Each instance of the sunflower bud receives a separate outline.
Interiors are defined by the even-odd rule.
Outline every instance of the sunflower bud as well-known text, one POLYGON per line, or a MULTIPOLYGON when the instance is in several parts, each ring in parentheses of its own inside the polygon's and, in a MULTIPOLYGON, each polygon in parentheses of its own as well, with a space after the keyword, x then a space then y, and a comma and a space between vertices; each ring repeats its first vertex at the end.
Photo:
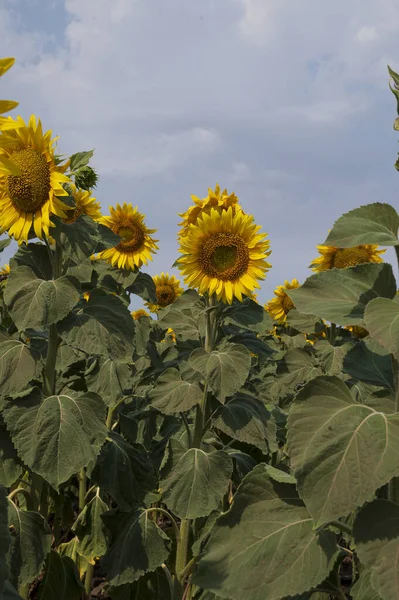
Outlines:
POLYGON ((85 190, 89 191, 94 188, 95 188, 98 181, 98 176, 92 167, 88 166, 84 166, 78 170, 75 174, 75 183, 77 187, 85 190))

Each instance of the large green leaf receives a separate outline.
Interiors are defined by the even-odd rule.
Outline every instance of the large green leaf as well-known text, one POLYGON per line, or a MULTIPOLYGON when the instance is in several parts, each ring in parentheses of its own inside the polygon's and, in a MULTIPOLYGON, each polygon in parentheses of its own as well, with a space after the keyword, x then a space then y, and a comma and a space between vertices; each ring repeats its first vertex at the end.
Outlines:
POLYGON ((399 244, 397 235, 399 226, 399 217, 396 211, 391 205, 384 203, 372 203, 374 204, 365 205, 350 211, 341 216, 335 223, 324 244, 330 246, 335 246, 341 248, 347 248, 365 244, 375 244, 385 246, 394 246, 399 244))
POLYGON ((165 572, 161 567, 156 570, 143 576, 136 582, 132 584, 127 584, 120 586, 110 588, 108 592, 112 600, 171 600, 170 587, 165 572))
POLYGON ((39 589, 38 600, 74 600, 80 600, 83 588, 75 563, 67 556, 60 556, 57 551, 51 550, 47 558, 44 577, 39 589))
POLYGON ((224 308, 223 313, 223 318, 226 323, 234 323, 248 329, 253 330, 254 326, 264 325, 265 318, 270 320, 270 324, 269 329, 272 329, 272 324, 269 315, 260 304, 248 298, 241 302, 236 302, 231 305, 224 308))
POLYGON ((19 456, 34 472, 39 474, 55 488, 67 480, 75 473, 95 460, 106 437, 107 430, 104 424, 105 416, 105 407, 100 396, 89 392, 79 395, 73 392, 41 399, 39 394, 33 393, 15 401, 7 401, 4 408, 4 419, 19 456))
POLYGON ((321 369, 315 365, 315 360, 309 349, 309 351, 301 348, 290 348, 287 352, 277 368, 277 375, 280 382, 287 386, 295 386, 322 374, 321 369))
POLYGON ((102 356, 106 358, 121 359, 131 358, 133 350, 134 327, 132 318, 129 311, 125 305, 119 298, 100 289, 96 289, 91 292, 88 302, 76 313, 70 315, 59 324, 59 333, 66 343, 86 353, 102 356))
POLYGON ((271 413, 267 410, 261 401, 247 394, 239 393, 226 403, 219 412, 218 418, 214 422, 214 427, 222 431, 234 439, 256 446, 265 453, 273 452, 277 450, 276 436, 276 428, 274 420, 271 413))
POLYGON ((295 329, 300 332, 309 334, 314 332, 316 328, 316 324, 322 325, 321 320, 315 316, 310 314, 304 314, 295 309, 291 309, 288 313, 287 318, 287 325, 295 329))
POLYGON ((348 374, 356 380, 359 380, 372 385, 387 387, 393 391, 394 387, 392 365, 390 354, 374 340, 359 341, 345 356, 343 364, 343 371, 348 374))
POLYGON ((78 553, 89 561, 92 561, 104 555, 107 549, 107 539, 104 524, 100 516, 108 511, 108 507, 97 494, 84 508, 76 520, 71 530, 75 532, 79 540, 76 549, 78 553))
POLYGON ((126 514, 110 513, 103 516, 107 528, 111 531, 112 537, 111 545, 108 552, 102 560, 102 565, 107 574, 109 580, 112 585, 117 586, 129 583, 133 583, 146 573, 154 571, 165 562, 169 554, 169 537, 150 519, 150 513, 143 508, 126 514))
POLYGON ((19 331, 29 328, 43 329, 65 318, 79 301, 80 296, 76 286, 76 281, 69 276, 61 277, 55 280, 46 281, 42 279, 38 279, 32 269, 26 266, 21 266, 11 270, 4 295, 5 301, 11 316, 19 331))
POLYGON ((107 405, 112 406, 132 389, 132 371, 129 365, 124 361, 118 360, 106 359, 98 362, 95 368, 85 377, 88 389, 101 395, 107 405))
POLYGON ((189 410, 201 400, 203 393, 197 383, 190 383, 182 379, 177 369, 169 368, 158 378, 154 387, 149 394, 149 400, 152 406, 164 414, 169 415, 182 412, 189 410))
POLYGON ((39 279, 46 280, 52 279, 53 270, 48 250, 44 244, 40 243, 29 243, 20 245, 17 251, 10 260, 10 264, 11 270, 15 270, 19 266, 27 266, 34 272, 39 279))
POLYGON ((121 510, 128 511, 142 503, 146 493, 154 489, 156 484, 154 473, 146 451, 140 444, 131 444, 118 434, 111 431, 102 449, 92 474, 93 481, 115 499, 121 510))
POLYGON ((24 390, 37 373, 37 369, 35 357, 30 348, 25 344, 18 340, 13 339, 0 343, 0 384, 1 394, 5 396, 17 392, 24 390))
POLYGON ((300 311, 306 314, 314 314, 319 317, 341 325, 362 325, 365 308, 370 301, 377 297, 392 298, 396 295, 396 284, 391 265, 385 263, 379 264, 369 263, 343 269, 333 269, 313 275, 306 280, 300 288, 293 290, 288 290, 288 294, 300 311))
POLYGON ((2 418, 0 418, 0 485, 4 485, 6 487, 11 487, 16 481, 23 471, 23 470, 14 447, 10 438, 10 436, 3 422, 2 418))
POLYGON ((365 325, 371 336, 375 339, 392 354, 399 358, 399 304, 392 300, 384 298, 375 298, 367 307, 365 313, 365 325))
POLYGON ((351 343, 335 346, 331 345, 327 340, 319 340, 316 345, 316 355, 320 365, 325 373, 329 375, 337 375, 342 372, 343 362, 346 355, 353 347, 351 343))
POLYGON ((359 578, 351 588, 350 593, 352 600, 381 600, 381 597, 378 591, 374 590, 371 583, 371 577, 372 573, 370 568, 363 567, 359 578))
POLYGON ((385 484, 394 476, 399 474, 399 414, 387 415, 363 404, 358 404, 343 381, 336 377, 321 376, 311 381, 299 392, 291 409, 288 419, 287 451, 291 459, 291 465, 298 483, 298 490, 318 528, 328 522, 347 515, 373 497, 375 490, 385 484), (351 493, 342 494, 342 490, 351 490, 351 493))
POLYGON ((193 290, 187 290, 172 304, 168 307, 160 314, 159 325, 164 328, 172 328, 175 333, 185 339, 200 339, 205 330, 205 304, 204 299, 199 297, 197 293, 193 290))
POLYGON ((71 171, 75 171, 87 165, 92 157, 94 153, 94 148, 93 150, 80 152, 71 155, 70 160, 70 167, 71 171))
POLYGON ((218 507, 227 489, 233 466, 231 458, 223 451, 216 451, 208 453, 196 448, 192 448, 185 451, 173 465, 173 468, 166 478, 161 481, 160 486, 164 501, 172 512, 181 518, 193 519, 206 516, 218 507))
POLYGON ((225 598, 236 600, 276 600, 301 593, 317 586, 328 576, 337 556, 337 548, 334 534, 327 531, 314 531, 312 520, 299 498, 293 485, 276 482, 269 477, 265 470, 265 465, 258 465, 244 480, 234 497, 231 509, 220 517, 213 529, 193 579, 195 584, 225 598))
POLYGON ((362 562, 371 568, 371 585, 374 590, 378 590, 379 596, 384 600, 396 600, 399 596, 399 506, 386 500, 378 499, 362 508, 356 519, 354 526, 354 534, 358 556, 362 562))
POLYGON ((10 538, 8 526, 8 510, 7 493, 4 486, 0 484, 0 598, 1 596, 8 571, 6 563, 6 557, 10 542, 10 538))
POLYGON ((156 291, 154 282, 151 276, 145 273, 139 272, 133 283, 125 289, 129 293, 134 294, 140 297, 147 302, 157 303, 156 291))
POLYGON ((65 223, 60 220, 52 233, 53 236, 63 248, 63 258, 71 259, 77 264, 84 262, 86 258, 90 257, 96 248, 98 237, 97 225, 93 219, 87 215, 82 214, 74 223, 65 223))
POLYGON ((192 368, 200 373, 208 383, 211 389, 221 403, 225 402, 226 397, 230 396, 240 389, 244 384, 248 375, 251 363, 251 357, 250 353, 244 346, 237 344, 225 344, 222 350, 215 350, 210 353, 201 348, 194 350, 190 356, 189 360, 189 364, 192 368))
POLYGON ((51 548, 52 538, 52 534, 48 525, 43 516, 36 512, 20 510, 12 501, 9 501, 8 514, 9 524, 12 528, 13 533, 8 554, 9 578, 12 584, 17 588, 21 586, 32 582, 40 573, 47 556, 51 548))

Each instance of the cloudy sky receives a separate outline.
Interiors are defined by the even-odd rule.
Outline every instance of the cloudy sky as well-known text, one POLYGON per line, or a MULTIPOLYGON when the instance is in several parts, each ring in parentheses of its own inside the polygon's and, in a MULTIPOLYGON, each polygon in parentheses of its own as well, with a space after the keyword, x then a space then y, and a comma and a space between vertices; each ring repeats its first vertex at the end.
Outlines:
POLYGON ((109 204, 131 202, 147 215, 147 225, 158 229, 160 253, 146 270, 151 274, 169 270, 176 257, 177 214, 189 207, 191 193, 203 197, 216 182, 237 194, 246 212, 252 213, 270 237, 272 269, 263 285, 258 299, 266 302, 279 282, 296 277, 302 281, 311 273, 307 267, 316 254, 315 245, 323 241, 331 224, 343 213, 362 204, 378 201, 396 204, 399 175, 393 167, 398 149, 398 136, 391 126, 396 115, 394 98, 388 87, 387 64, 399 71, 399 12, 397 0, 337 0, 333 3, 316 0, 200 0, 0 0, 0 56, 15 56, 18 64, 1 79, 0 96, 21 101, 14 114, 39 115, 45 128, 60 136, 59 151, 66 154, 96 148, 93 164, 101 176, 96 195, 106 213, 109 204))

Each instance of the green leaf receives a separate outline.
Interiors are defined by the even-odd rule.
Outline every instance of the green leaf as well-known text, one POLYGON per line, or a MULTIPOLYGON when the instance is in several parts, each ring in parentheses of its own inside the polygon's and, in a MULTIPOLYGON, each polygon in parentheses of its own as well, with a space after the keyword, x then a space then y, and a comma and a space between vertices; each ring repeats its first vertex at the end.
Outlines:
POLYGON ((10 538, 8 526, 8 510, 7 493, 5 487, 0 484, 0 598, 4 588, 4 584, 7 577, 8 570, 6 563, 6 558, 10 543, 10 538))
POLYGON ((226 403, 221 409, 217 418, 214 422, 213 426, 227 434, 232 438, 255 446, 265 453, 271 453, 277 450, 276 435, 276 428, 274 420, 271 414, 259 400, 247 394, 239 393, 226 403))
POLYGON ((24 390, 32 379, 37 375, 37 367, 35 357, 30 348, 25 344, 18 340, 14 339, 0 343, 0 387, 2 395, 6 396, 24 390))
POLYGON ((12 501, 9 501, 8 514, 9 526, 11 526, 13 532, 8 553, 9 577, 11 583, 17 588, 23 585, 31 583, 40 573, 47 556, 51 548, 52 538, 52 533, 45 519, 38 512, 20 510, 12 501))
POLYGON ((158 378, 154 387, 149 394, 149 400, 152 406, 164 414, 169 415, 187 411, 201 401, 203 393, 197 383, 190 383, 182 379, 178 370, 174 368, 169 368, 158 378))
POLYGON ((149 573, 143 576, 136 582, 132 584, 127 584, 120 586, 108 588, 108 592, 112 600, 170 600, 170 587, 165 573, 162 568, 158 568, 155 572, 149 573))
POLYGON ((265 470, 268 475, 276 482, 289 484, 296 485, 296 480, 294 476, 286 472, 276 468, 271 465, 265 465, 265 470))
POLYGON ((106 437, 107 430, 104 424, 105 416, 105 406, 98 395, 89 392, 79 395, 75 393, 53 396, 42 399, 34 392, 16 401, 7 401, 4 408, 4 419, 18 454, 27 466, 40 475, 56 489, 62 483, 66 481, 75 473, 95 460, 106 437))
POLYGON ((117 433, 110 431, 106 442, 102 449, 92 474, 92 480, 102 489, 115 499, 121 510, 128 511, 142 504, 145 494, 155 488, 156 482, 151 464, 144 448, 138 444, 132 445, 117 433))
POLYGON ((374 204, 365 205, 350 211, 341 216, 335 223, 324 244, 328 246, 335 246, 339 248, 347 248, 367 244, 375 244, 383 246, 394 246, 399 244, 397 235, 399 226, 399 216, 396 211, 391 205, 384 203, 372 203, 374 204))
POLYGON ((378 592, 373 589, 371 582, 371 577, 372 573, 370 568, 363 567, 359 578, 351 588, 350 593, 352 600, 381 600, 381 597, 378 592))
POLYGON ((86 375, 86 382, 89 390, 101 395, 107 406, 113 406, 125 395, 132 389, 132 372, 130 366, 125 361, 108 359, 104 361, 99 361, 97 368, 86 375))
POLYGON ((306 314, 314 314, 320 317, 341 325, 363 325, 363 317, 366 305, 376 297, 393 298, 396 293, 396 284, 391 265, 384 263, 378 264, 368 263, 342 269, 333 269, 315 274, 308 278, 300 288, 287 291, 298 310, 306 314))
MULTIPOLYGON (((234 323, 248 329, 253 330, 254 326, 257 325, 264 324, 265 314, 267 320, 268 314, 261 305, 250 299, 246 299, 242 302, 238 302, 226 307, 223 311, 223 318, 226 323, 234 323)), ((270 329, 272 329, 271 319, 270 321, 270 329)))
POLYGON ((169 538, 150 518, 149 512, 143 508, 126 514, 111 512, 103 516, 107 528, 112 532, 112 541, 108 552, 101 562, 111 584, 117 586, 129 583, 133 583, 146 573, 154 571, 165 562, 169 554, 169 538))
POLYGON ((77 220, 69 224, 59 220, 56 227, 52 233, 53 236, 63 249, 63 257, 72 259, 78 264, 83 262, 93 254, 98 242, 98 231, 96 222, 87 215, 79 215, 77 220))
POLYGON ((193 519, 206 516, 219 506, 223 496, 226 492, 233 467, 233 462, 225 451, 216 451, 208 453, 196 448, 191 448, 184 452, 176 462, 168 476, 161 481, 160 485, 164 501, 172 512, 181 518, 193 519))
POLYGON ((398 358, 399 356, 399 305, 392 300, 383 298, 375 298, 367 307, 365 313, 365 325, 371 336, 378 341, 381 345, 398 358))
POLYGON ((17 593, 15 589, 8 580, 5 583, 5 585, 3 593, 1 597, 1 600, 22 600, 21 596, 17 593))
POLYGON ((93 561, 105 554, 107 550, 107 539, 104 524, 100 516, 108 511, 108 507, 97 494, 84 508, 80 513, 73 526, 71 531, 75 532, 79 540, 76 549, 78 553, 89 561, 93 561))
POLYGON ((34 272, 28 266, 21 266, 11 270, 4 295, 5 301, 11 316, 19 331, 29 328, 42 329, 65 318, 71 311, 80 299, 74 280, 68 276, 62 277, 55 280, 46 281, 37 278, 34 272))
POLYGON ((209 353, 201 348, 194 350, 191 354, 189 360, 189 365, 203 376, 218 399, 221 403, 225 402, 226 397, 230 396, 240 389, 244 384, 248 375, 251 363, 251 358, 250 353, 244 346, 237 344, 225 344, 222 350, 215 350, 209 353))
POLYGON ((266 472, 265 465, 258 465, 244 480, 237 490, 230 510, 219 518, 205 547, 203 556, 193 577, 193 582, 200 587, 209 590, 222 597, 237 600, 276 600, 302 593, 320 584, 329 574, 338 556, 334 533, 325 530, 318 532, 313 529, 313 522, 298 496, 294 486, 273 481, 266 472))
POLYGON ((62 338, 67 344, 88 354, 92 354, 114 359, 130 359, 133 351, 134 323, 129 311, 125 305, 119 298, 100 289, 96 289, 91 292, 88 302, 76 313, 70 315, 59 324, 59 332, 62 338))
POLYGON ((277 376, 281 383, 287 386, 295 386, 311 379, 319 375, 322 373, 321 369, 313 364, 315 363, 314 358, 310 352, 301 348, 290 348, 287 352, 277 368, 277 376))
POLYGON ((314 332, 317 324, 322 324, 319 318, 313 315, 309 314, 304 314, 295 309, 291 309, 287 316, 287 325, 295 329, 300 332, 309 334, 314 332))
POLYGON ((176 335, 180 335, 185 339, 200 339, 205 332, 205 306, 204 299, 199 297, 197 293, 193 290, 187 290, 172 304, 160 313, 158 319, 158 323, 163 329, 172 328, 176 335))
POLYGON ((53 600, 57 597, 57 600, 79 600, 81 597, 83 586, 80 580, 78 572, 74 562, 67 556, 60 556, 57 551, 51 550, 47 558, 44 578, 40 586, 38 600, 53 600))
POLYGON ((27 244, 22 244, 10 261, 10 268, 13 270, 20 266, 27 266, 32 270, 39 279, 48 280, 52 279, 52 266, 47 248, 43 243, 29 243, 27 244))
POLYGON ((357 403, 346 385, 337 377, 322 376, 311 381, 299 392, 291 409, 288 419, 287 451, 291 459, 291 466, 298 483, 298 490, 318 528, 328 522, 347 515, 373 497, 375 490, 385 484, 394 476, 399 475, 399 414, 387 415, 363 404, 357 403), (351 489, 351 494, 343 494, 342 490, 351 489))
POLYGON ((8 237, 8 238, 1 240, 0 241, 0 254, 11 242, 11 238, 8 237))
POLYGON ((23 469, 18 459, 18 457, 8 432, 4 425, 2 418, 0 418, 0 486, 11 487, 22 473, 23 469))
POLYGON ((339 375, 342 371, 344 358, 349 351, 353 348, 353 344, 349 343, 338 346, 333 346, 326 340, 319 340, 315 346, 316 354, 319 364, 323 369, 324 372, 329 375, 339 375))
POLYGON ((94 148, 93 150, 80 152, 71 155, 70 160, 70 170, 73 172, 84 166, 88 165, 88 164, 94 153, 94 148))
POLYGON ((145 273, 139 272, 133 283, 128 287, 126 289, 127 293, 134 294, 142 298, 145 302, 157 303, 156 291, 154 282, 151 276, 145 273))
POLYGON ((394 387, 391 357, 389 353, 374 340, 367 340, 366 342, 362 341, 358 342, 346 355, 343 364, 343 370, 356 380, 359 380, 372 385, 387 387, 393 391, 394 387))
POLYGON ((398 558, 399 540, 399 506, 386 500, 377 499, 361 509, 355 521, 354 528, 354 535, 356 543, 356 550, 361 561, 371 568, 371 585, 374 590, 378 590, 379 596, 384 600, 397 600, 399 593, 399 562, 398 558))
POLYGON ((233 343, 237 343, 242 345, 246 347, 249 351, 257 356, 261 356, 270 357, 275 351, 269 346, 253 332, 245 331, 233 336, 229 337, 229 341, 233 343))
MULTIPOLYGON (((111 229, 104 225, 98 222, 97 226, 98 230, 98 241, 96 247, 96 252, 99 252, 105 249, 115 247, 120 243, 121 237, 114 233, 111 229)), ((95 264, 96 265, 95 269, 100 268, 101 263, 97 261, 95 264)), ((108 263, 106 267, 109 267, 108 263)))
POLYGON ((78 554, 77 550, 79 543, 77 536, 76 536, 66 543, 59 544, 58 549, 58 553, 63 557, 69 557, 76 565, 79 572, 81 579, 86 572, 90 563, 83 557, 78 554))

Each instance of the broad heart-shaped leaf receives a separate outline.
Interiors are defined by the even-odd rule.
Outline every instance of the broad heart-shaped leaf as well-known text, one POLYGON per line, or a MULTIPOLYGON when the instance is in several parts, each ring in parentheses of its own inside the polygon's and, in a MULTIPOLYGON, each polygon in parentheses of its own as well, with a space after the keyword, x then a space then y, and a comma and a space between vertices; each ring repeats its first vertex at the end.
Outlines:
POLYGON ((322 324, 321 320, 317 317, 313 315, 309 314, 304 314, 295 309, 291 309, 287 315, 287 325, 295 329, 300 332, 305 333, 314 333, 315 329, 317 323, 322 324))
POLYGON ((172 304, 159 314, 159 325, 163 328, 172 328, 176 335, 183 337, 183 339, 199 339, 205 332, 205 301, 193 290, 187 290, 172 304))
POLYGON ((265 464, 256 466, 245 478, 235 494, 230 510, 219 518, 212 531, 193 579, 195 584, 225 598, 236 600, 276 600, 302 593, 316 586, 325 580, 332 568, 338 553, 334 533, 327 531, 314 531, 312 519, 298 496, 294 485, 280 483, 272 480, 265 471, 265 464))
POLYGON ((354 534, 358 556, 362 562, 371 568, 371 585, 379 594, 383 600, 396 600, 399 596, 399 506, 386 500, 378 499, 363 507, 357 516, 354 526, 354 534))
POLYGON ((102 489, 109 493, 111 497, 115 499, 122 511, 129 511, 142 503, 146 493, 153 490, 156 484, 155 476, 146 449, 138 444, 131 444, 118 434, 111 431, 102 449, 92 474, 92 480, 102 489))
POLYGON ((86 382, 88 389, 101 395, 107 406, 114 406, 119 399, 128 394, 132 386, 132 372, 130 367, 125 361, 117 360, 107 359, 99 362, 95 369, 85 376, 86 382))
POLYGON ((75 563, 67 556, 62 556, 52 549, 47 558, 43 581, 40 586, 39 591, 38 600, 74 600, 80 600, 83 588, 75 563))
POLYGON ((131 294, 134 294, 142 298, 144 301, 149 302, 156 303, 157 301, 155 284, 151 276, 145 273, 139 272, 137 276, 132 284, 126 288, 126 291, 131 294))
POLYGON ((104 524, 100 516, 108 511, 108 507, 97 494, 84 508, 73 525, 72 531, 75 532, 79 540, 76 548, 79 555, 85 557, 88 561, 92 561, 99 557, 103 556, 106 552, 107 548, 107 539, 104 524))
POLYGON ((9 548, 10 538, 8 524, 8 510, 7 493, 4 486, 0 484, 0 598, 3 590, 8 571, 6 563, 6 556, 9 548))
POLYGON ((68 344, 86 353, 102 356, 106 358, 121 359, 131 358, 133 350, 134 327, 132 318, 129 311, 125 305, 119 298, 100 289, 95 289, 90 293, 90 297, 87 303, 75 313, 70 315, 59 324, 58 329, 63 340, 68 344))
POLYGON ((343 362, 346 354, 353 348, 353 344, 351 343, 333 346, 326 340, 319 340, 317 343, 315 348, 318 361, 324 372, 329 375, 338 375, 342 372, 343 362))
POLYGON ((193 351, 189 359, 189 365, 203 376, 218 399, 221 403, 225 402, 226 397, 230 396, 240 389, 244 384, 248 375, 251 363, 251 357, 250 353, 243 345, 226 343, 222 350, 215 350, 209 353, 200 348, 193 351))
POLYGON ((352 600, 381 600, 381 597, 378 591, 374 590, 371 583, 371 579, 372 573, 371 568, 363 567, 359 578, 351 588, 350 593, 352 600))
POLYGON ((10 261, 11 270, 15 270, 19 266, 29 266, 39 279, 48 280, 52 279, 52 275, 53 271, 49 253, 46 246, 41 243, 30 243, 26 244, 22 244, 10 261))
POLYGON ((306 314, 314 314, 320 317, 341 325, 362 325, 365 308, 370 301, 377 297, 392 298, 396 295, 396 284, 391 265, 384 263, 378 264, 368 263, 342 269, 333 269, 313 275, 307 279, 300 288, 287 291, 298 310, 306 314))
POLYGON ((287 451, 291 459, 291 465, 298 483, 298 490, 318 528, 328 522, 347 515, 373 497, 375 490, 385 484, 394 476, 399 475, 399 414, 387 415, 368 406, 357 403, 344 382, 336 377, 321 376, 311 381, 299 392, 291 409, 288 419, 287 451), (342 490, 351 489, 351 494, 343 494, 342 490))
POLYGON ((41 399, 39 394, 33 393, 17 400, 7 401, 4 407, 4 419, 19 456, 34 472, 39 474, 56 489, 72 475, 95 460, 106 437, 107 430, 104 424, 105 416, 105 407, 100 396, 89 392, 79 395, 72 391, 70 395, 65 394, 41 399))
POLYGON ((117 586, 129 583, 133 583, 146 573, 154 571, 164 563, 168 556, 170 545, 168 536, 151 520, 149 512, 145 509, 140 509, 132 512, 123 514, 112 511, 102 516, 106 526, 111 532, 112 536, 111 545, 108 552, 101 562, 111 584, 117 586))
POLYGON ((190 383, 182 379, 177 369, 173 368, 169 368, 158 378, 154 387, 149 394, 149 400, 152 406, 164 414, 169 415, 182 412, 189 410, 201 400, 203 393, 197 383, 190 383))
POLYGON ((265 453, 271 453, 277 451, 276 432, 276 426, 271 413, 267 410, 262 402, 247 394, 239 393, 221 407, 218 418, 215 420, 213 426, 235 439, 255 446, 265 453))
POLYGON ((231 459, 225 451, 216 451, 209 453, 197 448, 191 448, 183 453, 168 476, 161 481, 160 485, 164 501, 172 512, 181 518, 194 519, 207 516, 218 507, 227 489, 233 466, 231 459))
MULTIPOLYGON (((253 330, 253 326, 263 324, 265 312, 268 317, 268 314, 263 307, 251 299, 247 298, 242 302, 236 302, 231 305, 226 307, 223 311, 223 318, 227 323, 232 322, 239 325, 243 328, 253 330)), ((272 329, 271 319, 270 321, 270 329, 272 329)))
POLYGON ((399 304, 390 299, 382 298, 375 298, 367 307, 365 313, 365 325, 371 336, 375 339, 392 354, 399 358, 399 304))
POLYGON ((277 375, 280 382, 287 386, 295 386, 322 374, 321 369, 315 365, 315 360, 310 351, 300 348, 290 348, 287 352, 279 365, 277 369, 277 375))
POLYGON ((55 228, 52 232, 52 235, 63 248, 63 257, 67 259, 71 259, 77 264, 84 262, 86 258, 91 256, 97 245, 98 238, 97 223, 87 215, 82 214, 77 220, 72 223, 67 224, 59 220, 55 228))
POLYGON ((396 211, 391 205, 384 203, 372 203, 374 204, 365 205, 350 211, 341 216, 335 223, 326 240, 323 245, 334 246, 341 248, 346 248, 366 244, 375 244, 383 246, 394 246, 399 244, 397 235, 399 226, 399 217, 396 211))
POLYGON ((43 516, 36 512, 20 510, 12 501, 9 501, 8 514, 9 526, 12 527, 13 533, 8 553, 9 578, 12 584, 17 588, 21 586, 32 582, 40 573, 47 555, 50 551, 52 540, 52 534, 48 525, 43 516))
POLYGON ((27 386, 31 379, 35 377, 37 370, 35 356, 27 345, 18 340, 14 339, 0 343, 0 384, 1 394, 5 396, 17 392, 23 391, 27 386))
POLYGON ((343 371, 348 374, 353 378, 373 385, 386 387, 394 391, 394 385, 391 356, 387 351, 374 340, 359 341, 346 355, 343 362, 343 371))
POLYGON ((127 584, 120 586, 109 588, 108 592, 112 600, 170 600, 171 597, 169 584, 163 568, 159 568, 155 571, 147 574, 143 576, 136 582, 132 584, 127 584))
POLYGON ((48 281, 38 279, 32 269, 26 266, 20 266, 10 272, 4 294, 5 301, 11 316, 19 331, 29 328, 42 329, 65 318, 79 301, 80 296, 74 279, 67 276, 48 281))
POLYGON ((4 425, 2 418, 0 416, 0 486, 11 487, 16 481, 21 474, 23 470, 8 432, 4 425))

